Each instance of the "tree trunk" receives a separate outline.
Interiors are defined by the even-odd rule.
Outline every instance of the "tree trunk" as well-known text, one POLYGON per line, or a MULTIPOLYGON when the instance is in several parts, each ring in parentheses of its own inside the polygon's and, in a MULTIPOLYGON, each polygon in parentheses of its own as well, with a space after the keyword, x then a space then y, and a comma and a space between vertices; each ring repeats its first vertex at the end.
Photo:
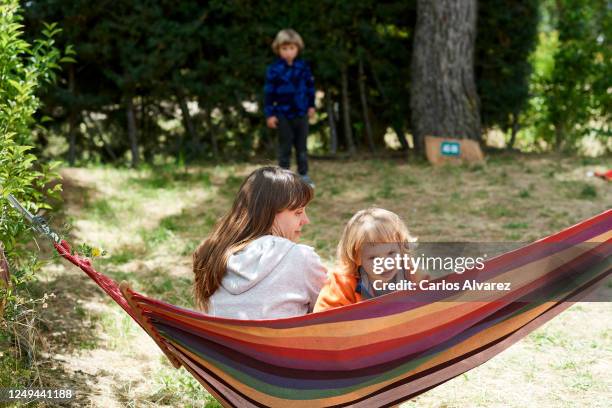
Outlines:
POLYGON ((95 128, 103 144, 103 146, 105 150, 113 162, 116 162, 118 159, 116 155, 110 147, 104 136, 104 130, 100 127, 99 122, 91 117, 91 113, 90 113, 85 112, 87 113, 85 113, 95 128))
POLYGON ((408 151, 409 149, 409 144, 406 138, 406 136, 402 127, 398 125, 393 125, 393 129, 395 132, 397 136, 401 146, 401 150, 404 151, 408 151))
POLYGON ((128 130, 128 135, 130 143, 132 156, 132 167, 137 167, 139 163, 139 158, 138 139, 136 122, 132 97, 133 96, 129 95, 125 97, 126 103, 126 111, 128 130))
POLYGON ((366 138, 371 152, 375 152, 376 150, 373 138, 372 130, 369 115, 367 101, 365 79, 365 75, 363 65, 363 61, 360 56, 358 63, 358 82, 363 113, 364 125, 365 123, 366 138))
POLYGON ((341 73, 342 102, 343 108, 343 112, 344 132, 345 140, 347 144, 347 148, 350 156, 354 154, 356 150, 353 140, 351 119, 350 118, 350 101, 348 93, 348 79, 347 68, 346 64, 342 64, 341 73))
POLYGON ((510 150, 514 149, 514 148, 516 141, 516 137, 520 127, 518 119, 518 114, 519 113, 515 112, 512 115, 512 122, 511 135, 510 140, 508 144, 507 149, 510 150))
MULTIPOLYGON (((393 123, 392 127, 396 133, 401 146, 401 151, 409 151, 409 145, 404 132, 403 127, 397 123, 393 123)), ((371 69, 372 78, 382 98, 385 105, 392 108, 392 104, 390 104, 387 96, 374 69, 371 69)))
POLYGON ((480 122, 479 103, 474 76, 474 47, 476 32, 477 0, 417 0, 417 20, 414 38, 411 72, 411 108, 413 133, 416 147, 422 152, 425 135, 465 138, 479 140, 481 131, 480 122))
POLYGON ((336 155, 337 153, 338 141, 336 124, 332 98, 331 93, 331 89, 327 88, 325 91, 326 107, 328 117, 328 121, 330 130, 330 146, 329 150, 331 155, 336 155))

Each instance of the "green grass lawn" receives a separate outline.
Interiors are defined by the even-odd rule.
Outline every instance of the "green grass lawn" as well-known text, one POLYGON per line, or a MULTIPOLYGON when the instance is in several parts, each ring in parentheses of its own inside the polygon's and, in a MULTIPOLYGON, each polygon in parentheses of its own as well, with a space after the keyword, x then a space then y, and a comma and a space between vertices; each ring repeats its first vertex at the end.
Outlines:
MULTIPOLYGON (((563 157, 502 155, 490 158, 487 165, 433 168, 424 164, 389 160, 313 161, 311 175, 317 185, 315 199, 307 210, 312 223, 306 227, 303 242, 314 247, 328 266, 332 267, 335 246, 346 221, 356 210, 375 205, 397 212, 420 241, 533 241, 612 207, 612 183, 586 177, 586 171, 610 166, 610 162, 563 157)), ((64 206, 51 222, 57 227, 70 224, 68 240, 75 244, 84 242, 104 248, 109 254, 94 261, 98 269, 117 280, 128 280, 136 291, 182 306, 193 307, 191 253, 231 203, 244 176, 258 166, 253 164, 224 164, 178 169, 169 167, 143 170, 104 168, 64 168, 64 206)), ((94 406, 125 407, 201 406, 206 398, 213 407, 215 402, 183 369, 175 371, 150 339, 79 270, 51 257, 51 251, 47 251, 48 260, 35 291, 56 294, 43 312, 44 359, 37 365, 43 384, 76 388, 81 403, 94 406)), ((484 406, 514 407, 607 406, 611 403, 612 331, 610 303, 585 303, 576 305, 485 364, 430 391, 403 405, 442 407, 484 406)))

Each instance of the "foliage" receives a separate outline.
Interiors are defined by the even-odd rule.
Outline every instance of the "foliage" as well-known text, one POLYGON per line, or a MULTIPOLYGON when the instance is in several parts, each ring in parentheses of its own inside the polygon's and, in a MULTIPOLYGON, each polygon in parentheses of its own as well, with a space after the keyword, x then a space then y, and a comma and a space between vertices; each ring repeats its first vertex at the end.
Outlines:
POLYGON ((612 48, 609 42, 612 35, 612 20, 609 16, 609 4, 604 0, 563 0, 543 2, 543 10, 547 17, 543 22, 538 49, 534 55, 534 74, 532 82, 532 98, 527 123, 531 128, 527 135, 533 141, 541 140, 559 149, 575 150, 580 141, 586 136, 594 136, 606 142, 611 136, 612 110, 612 94, 609 86, 612 75, 612 48))
MULTIPOLYGON (((411 132, 409 105, 412 43, 416 20, 416 1, 373 0, 308 2, 299 0, 288 3, 237 0, 229 2, 168 1, 132 0, 118 3, 107 0, 95 1, 36 0, 25 3, 27 32, 32 36, 42 28, 41 20, 59 21, 64 30, 57 38, 60 44, 74 44, 79 58, 59 75, 58 82, 46 95, 44 113, 54 119, 46 125, 52 132, 37 132, 35 146, 43 151, 51 142, 50 135, 58 135, 75 149, 65 153, 72 159, 71 151, 83 161, 124 163, 130 156, 130 140, 126 116, 127 100, 134 102, 139 154, 148 162, 188 161, 216 158, 244 158, 267 152, 272 158, 275 136, 265 125, 261 114, 265 66, 275 59, 269 47, 277 31, 290 26, 300 32, 306 44, 303 56, 313 68, 317 89, 324 92, 312 130, 322 150, 329 146, 327 101, 331 102, 336 116, 342 111, 340 77, 342 66, 347 66, 352 127, 357 148, 366 148, 365 129, 358 84, 358 62, 363 60, 366 92, 375 145, 385 147, 385 134, 390 127, 398 133, 411 132)), ((496 0, 479 2, 474 64, 484 130, 496 128, 518 136, 519 146, 564 144, 572 150, 585 135, 609 136, 610 95, 606 81, 610 76, 610 19, 605 0, 522 0, 510 2, 496 0)), ((340 149, 345 148, 341 120, 336 120, 340 149)))
POLYGON ((61 30, 54 24, 44 25, 41 38, 29 43, 22 38, 23 25, 17 0, 1 3, 0 8, 0 203, 1 208, 0 229, 0 239, 5 249, 11 273, 11 285, 0 287, 0 299, 5 306, 4 313, 0 317, 0 342, 17 341, 22 349, 27 348, 29 355, 32 347, 30 330, 35 319, 34 304, 45 299, 31 300, 27 293, 26 284, 34 280, 40 264, 31 248, 27 248, 27 244, 32 242, 33 232, 22 216, 10 207, 7 198, 10 193, 32 212, 51 208, 47 202, 51 198, 59 198, 60 184, 50 185, 58 176, 54 169, 59 162, 40 163, 32 152, 32 129, 39 126, 34 114, 40 109, 40 100, 36 95, 45 85, 54 82, 59 63, 69 60, 70 48, 63 53, 54 45, 54 38, 61 30))
POLYGON ((506 132, 523 110, 529 98, 529 80, 532 68, 529 57, 536 45, 539 16, 538 1, 519 1, 511 2, 500 0, 479 2, 478 31, 476 46, 476 72, 477 84, 481 102, 481 116, 483 127, 488 128, 497 126, 506 132))
MULTIPOLYGON (((317 86, 340 112, 340 72, 343 65, 348 67, 351 119, 357 148, 367 146, 357 81, 359 59, 364 63, 366 93, 376 146, 385 147, 384 135, 389 127, 400 133, 409 131, 410 66, 413 34, 416 21, 416 1, 322 1, 314 3, 301 0, 288 3, 237 0, 230 2, 214 1, 203 3, 190 0, 180 2, 135 0, 118 3, 103 0, 98 2, 51 0, 35 0, 26 4, 28 30, 35 32, 43 20, 59 21, 63 29, 61 43, 74 43, 79 60, 62 74, 58 83, 46 100, 46 113, 55 120, 49 124, 60 136, 75 132, 74 144, 83 161, 92 160, 124 162, 130 150, 125 111, 125 98, 133 98, 136 105, 140 152, 148 162, 156 157, 175 158, 180 161, 214 157, 215 147, 225 158, 250 156, 255 152, 273 152, 274 134, 265 128, 261 111, 265 67, 275 59, 269 47, 277 31, 290 26, 302 34, 306 44, 303 56, 312 66, 317 86), (188 130, 183 109, 179 108, 182 101, 189 104, 193 131, 188 130)), ((479 33, 476 40, 477 72, 486 125, 507 128, 510 117, 522 108, 527 97, 525 82, 529 72, 527 56, 534 40, 537 17, 532 1, 522 0, 503 7, 482 1, 479 17, 479 33)), ((327 113, 323 99, 312 132, 320 135, 322 149, 328 145, 327 113)), ((337 121, 340 147, 344 147, 342 121, 337 121)), ((42 148, 48 144, 47 135, 41 132, 37 143, 42 148)))

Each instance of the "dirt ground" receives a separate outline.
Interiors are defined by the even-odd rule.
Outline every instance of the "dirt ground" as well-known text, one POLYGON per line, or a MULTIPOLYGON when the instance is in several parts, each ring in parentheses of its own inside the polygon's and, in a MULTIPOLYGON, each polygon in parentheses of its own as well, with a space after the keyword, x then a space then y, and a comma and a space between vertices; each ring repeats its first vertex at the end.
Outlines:
MULTIPOLYGON (((522 156, 509 154, 490 157, 486 165, 432 168, 424 163, 410 163, 399 160, 311 161, 311 176, 316 183, 316 197, 307 210, 312 223, 306 227, 302 242, 314 246, 329 267, 333 267, 334 250, 345 222, 359 209, 374 205, 397 212, 420 241, 530 242, 612 208, 612 184, 586 175, 590 171, 612 167, 610 161, 551 156, 522 156)), ((104 248, 109 255, 94 262, 101 271, 118 280, 127 279, 136 290, 179 305, 193 306, 191 291, 191 252, 229 206, 241 181, 258 164, 237 164, 188 168, 184 170, 162 169, 133 171, 108 168, 63 168, 64 204, 52 221, 74 244, 84 242, 104 248)), ((153 342, 79 270, 53 257, 51 251, 46 252, 47 261, 37 291, 56 295, 42 312, 45 323, 41 333, 46 349, 38 368, 45 387, 56 385, 75 389, 78 397, 73 406, 134 407, 201 406, 206 394, 184 371, 174 371, 153 342)), ((487 363, 408 402, 402 406, 460 407, 465 406, 507 407, 611 406, 612 401, 610 371, 612 367, 612 303, 584 303, 578 304, 487 363)))

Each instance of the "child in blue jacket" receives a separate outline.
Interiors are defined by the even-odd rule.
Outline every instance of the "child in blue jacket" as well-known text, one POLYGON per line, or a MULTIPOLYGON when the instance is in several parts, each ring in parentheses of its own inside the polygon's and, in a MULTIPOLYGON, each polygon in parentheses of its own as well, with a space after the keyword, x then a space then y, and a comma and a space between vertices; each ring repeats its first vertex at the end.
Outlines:
POLYGON ((271 47, 279 58, 267 68, 265 86, 264 110, 267 126, 273 129, 278 129, 279 143, 278 161, 280 167, 290 169, 292 147, 295 147, 298 172, 305 182, 314 185, 308 174, 308 163, 306 142, 308 133, 308 118, 313 117, 315 113, 314 101, 315 97, 314 79, 308 64, 301 59, 297 58, 300 51, 304 48, 304 44, 299 34, 291 29, 284 29, 278 33, 271 47))

